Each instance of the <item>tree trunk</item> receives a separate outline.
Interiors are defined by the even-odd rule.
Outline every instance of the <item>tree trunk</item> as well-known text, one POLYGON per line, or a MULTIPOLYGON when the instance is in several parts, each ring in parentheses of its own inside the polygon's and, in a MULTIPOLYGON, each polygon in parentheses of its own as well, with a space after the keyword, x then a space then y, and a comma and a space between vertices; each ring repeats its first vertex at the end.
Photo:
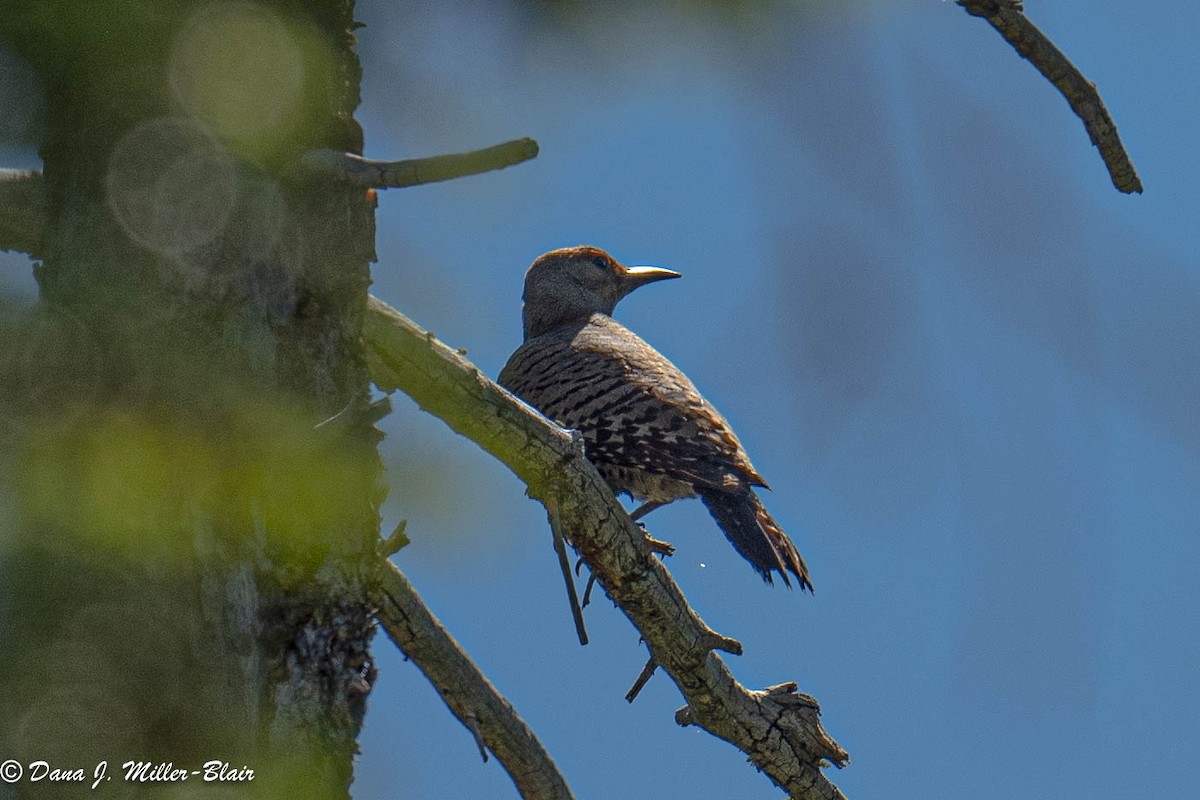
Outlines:
MULTIPOLYGON (((82 770, 89 786, 102 760, 109 786, 174 782, 201 783, 208 761, 228 764, 224 779, 253 777, 241 789, 265 795, 346 795, 367 692, 375 674, 367 653, 377 592, 373 569, 381 490, 360 333, 373 250, 373 198, 363 190, 301 179, 293 166, 314 147, 361 152, 361 132, 351 115, 358 101, 359 73, 350 0, 211 4, 207 2, 0 2, 0 34, 34 66, 45 90, 47 121, 42 151, 51 215, 36 273, 41 300, 34 314, 6 318, 0 416, 0 751, 24 767, 43 759, 51 769, 82 770)), ((43 797, 50 777, 33 784, 17 783, 43 797)))

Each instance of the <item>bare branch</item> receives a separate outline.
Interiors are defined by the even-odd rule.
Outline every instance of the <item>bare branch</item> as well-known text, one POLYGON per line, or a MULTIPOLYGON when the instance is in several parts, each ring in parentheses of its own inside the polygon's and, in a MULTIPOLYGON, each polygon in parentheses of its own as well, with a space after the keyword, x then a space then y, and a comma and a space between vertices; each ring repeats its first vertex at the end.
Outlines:
POLYGON ((472 734, 486 762, 489 748, 510 775, 524 800, 571 800, 573 796, 562 775, 537 738, 508 702, 497 691, 428 609, 402 573, 391 562, 383 561, 380 569, 384 601, 376 616, 395 645, 423 671, 452 712, 472 734))
POLYGON ((402 389, 422 407, 499 459, 527 485, 530 496, 545 504, 551 521, 557 521, 606 591, 638 629, 653 658, 677 685, 688 704, 686 719, 741 749, 759 769, 795 798, 831 800, 844 797, 819 769, 823 758, 839 766, 848 762, 848 754, 823 731, 816 702, 804 694, 750 691, 737 682, 715 650, 741 652, 740 644, 711 630, 694 612, 635 524, 591 465, 581 454, 569 434, 495 384, 466 359, 381 301, 370 298, 363 331, 373 380, 382 390, 402 389))
POLYGON ((443 181, 499 169, 518 164, 536 157, 539 151, 537 142, 529 138, 521 138, 483 149, 460 153, 397 161, 382 161, 328 149, 313 150, 301 159, 304 166, 315 172, 329 176, 352 185, 375 189, 398 188, 443 181))
POLYGON ((0 250, 11 250, 26 253, 34 257, 40 257, 42 252, 42 241, 49 217, 48 204, 43 176, 39 170, 0 169, 0 250))
MULTIPOLYGON (((314 150, 304 156, 301 163, 314 173, 366 188, 396 188, 438 182, 499 169, 521 163, 537 156, 539 149, 534 139, 522 138, 475 151, 399 161, 380 161, 329 149, 314 150)), ((0 169, 0 250, 14 250, 41 257, 42 237, 48 221, 48 205, 42 173, 38 170, 0 169)))
MULTIPOLYGON (((301 163, 312 172, 365 188, 396 188, 438 182, 504 168, 535 158, 540 150, 535 140, 522 138, 475 151, 399 161, 380 161, 329 149, 314 150, 304 156, 301 163)), ((0 250, 20 251, 35 257, 42 256, 42 240, 49 214, 43 176, 39 170, 0 169, 0 250)))
POLYGON ((1023 13, 1022 3, 1017 0, 956 0, 969 14, 984 18, 1025 58, 1056 86, 1083 122, 1091 141, 1099 150, 1115 187, 1123 193, 1141 193, 1143 189, 1140 179, 1120 139, 1115 125, 1096 88, 1044 34, 1023 13))

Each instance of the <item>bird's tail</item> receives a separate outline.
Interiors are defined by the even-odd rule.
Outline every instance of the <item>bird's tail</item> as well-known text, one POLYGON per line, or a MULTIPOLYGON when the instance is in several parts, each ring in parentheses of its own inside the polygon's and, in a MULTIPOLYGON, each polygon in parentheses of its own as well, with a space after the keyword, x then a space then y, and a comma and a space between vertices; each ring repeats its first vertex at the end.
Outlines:
POLYGON ((790 589, 791 585, 787 572, 791 573, 798 579, 801 589, 813 590, 807 567, 794 544, 773 519, 752 489, 748 488, 740 491, 700 490, 701 499, 736 550, 753 565, 767 583, 772 583, 772 571, 777 571, 790 589))

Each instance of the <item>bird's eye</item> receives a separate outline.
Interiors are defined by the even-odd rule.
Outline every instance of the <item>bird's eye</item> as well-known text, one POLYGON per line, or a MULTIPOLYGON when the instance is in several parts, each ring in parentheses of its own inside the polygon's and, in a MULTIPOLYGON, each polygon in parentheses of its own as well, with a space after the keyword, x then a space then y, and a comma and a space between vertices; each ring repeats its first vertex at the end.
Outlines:
POLYGON ((608 259, 603 256, 596 256, 591 259, 591 263, 598 268, 607 270, 609 268, 608 259))

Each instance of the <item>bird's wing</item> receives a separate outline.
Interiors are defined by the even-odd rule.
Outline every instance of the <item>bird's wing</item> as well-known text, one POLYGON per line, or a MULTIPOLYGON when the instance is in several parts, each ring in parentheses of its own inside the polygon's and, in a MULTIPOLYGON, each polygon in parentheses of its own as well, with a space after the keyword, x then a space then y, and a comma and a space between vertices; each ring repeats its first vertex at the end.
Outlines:
POLYGON ((610 318, 595 314, 588 323, 564 327, 525 343, 508 362, 501 374, 500 383, 563 425, 582 431, 590 460, 629 466, 691 482, 696 486, 729 489, 748 484, 765 485, 727 422, 679 369, 640 338, 610 318))

